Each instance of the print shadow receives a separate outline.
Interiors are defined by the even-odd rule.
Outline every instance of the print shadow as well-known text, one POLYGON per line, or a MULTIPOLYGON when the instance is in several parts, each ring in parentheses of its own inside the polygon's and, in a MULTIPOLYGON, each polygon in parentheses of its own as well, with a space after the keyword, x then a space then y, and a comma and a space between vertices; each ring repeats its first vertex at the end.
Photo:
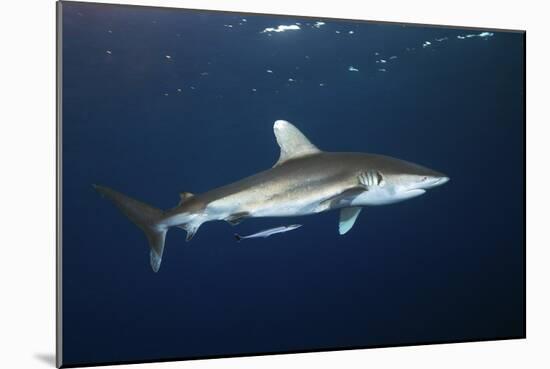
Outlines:
POLYGON ((55 354, 49 353, 36 353, 35 355, 34 353, 34 358, 50 366, 51 367, 55 367, 56 363, 55 356, 55 354))

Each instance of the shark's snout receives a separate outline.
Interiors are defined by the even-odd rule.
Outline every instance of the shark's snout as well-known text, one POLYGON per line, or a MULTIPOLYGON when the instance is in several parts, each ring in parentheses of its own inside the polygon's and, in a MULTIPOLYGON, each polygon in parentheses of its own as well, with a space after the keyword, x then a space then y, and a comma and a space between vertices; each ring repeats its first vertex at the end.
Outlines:
POLYGON ((450 180, 450 178, 444 175, 435 175, 437 176, 432 176, 426 177, 426 178, 421 184, 421 188, 425 189, 429 189, 438 186, 442 185, 446 183, 450 180))
POLYGON ((440 177, 434 184, 434 186, 437 186, 442 185, 448 182, 450 179, 449 177, 443 176, 444 177, 440 177))

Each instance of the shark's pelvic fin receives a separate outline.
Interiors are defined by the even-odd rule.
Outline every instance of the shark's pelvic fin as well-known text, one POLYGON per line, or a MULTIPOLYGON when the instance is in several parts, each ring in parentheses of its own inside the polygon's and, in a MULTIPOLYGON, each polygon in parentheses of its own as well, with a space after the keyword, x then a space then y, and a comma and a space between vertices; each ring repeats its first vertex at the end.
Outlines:
POLYGON ((302 132, 289 122, 282 120, 277 120, 274 124, 274 132, 278 143, 280 147, 280 158, 274 166, 280 165, 289 160, 321 152, 317 147, 310 142, 302 132))
POLYGON ((342 208, 340 212, 339 229, 339 234, 342 235, 348 232, 353 226, 356 220, 362 209, 361 207, 350 207, 348 208, 342 208))
POLYGON ((249 217, 250 214, 247 212, 241 212, 230 215, 227 219, 226 217, 225 221, 232 225, 236 225, 242 222, 245 218, 249 217))

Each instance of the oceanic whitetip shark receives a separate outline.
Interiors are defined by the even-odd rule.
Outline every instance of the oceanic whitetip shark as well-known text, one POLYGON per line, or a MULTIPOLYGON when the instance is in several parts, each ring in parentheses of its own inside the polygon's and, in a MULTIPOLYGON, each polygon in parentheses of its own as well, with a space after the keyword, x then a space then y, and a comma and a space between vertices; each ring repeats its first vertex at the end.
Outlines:
POLYGON ((274 124, 274 133, 280 149, 280 157, 273 167, 235 182, 201 194, 181 193, 179 203, 175 208, 164 211, 153 207, 106 187, 94 185, 95 189, 110 200, 134 223, 143 230, 149 242, 151 267, 155 272, 159 271, 163 253, 166 233, 170 227, 183 228, 187 233, 187 241, 191 239, 203 223, 216 220, 224 220, 234 225, 247 218, 258 217, 288 217, 314 214, 340 208, 339 232, 342 236, 351 229, 364 206, 390 204, 422 195, 428 189, 445 183, 449 180, 447 176, 422 166, 386 156, 365 153, 325 152, 317 148, 292 123, 278 119, 274 124))

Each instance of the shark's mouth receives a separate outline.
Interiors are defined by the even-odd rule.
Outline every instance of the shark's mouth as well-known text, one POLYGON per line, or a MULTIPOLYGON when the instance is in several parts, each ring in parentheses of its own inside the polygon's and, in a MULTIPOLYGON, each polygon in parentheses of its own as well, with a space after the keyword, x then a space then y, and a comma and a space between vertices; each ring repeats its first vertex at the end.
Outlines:
POLYGON ((423 189, 412 189, 405 192, 407 196, 412 197, 421 195, 425 193, 427 191, 423 189))

